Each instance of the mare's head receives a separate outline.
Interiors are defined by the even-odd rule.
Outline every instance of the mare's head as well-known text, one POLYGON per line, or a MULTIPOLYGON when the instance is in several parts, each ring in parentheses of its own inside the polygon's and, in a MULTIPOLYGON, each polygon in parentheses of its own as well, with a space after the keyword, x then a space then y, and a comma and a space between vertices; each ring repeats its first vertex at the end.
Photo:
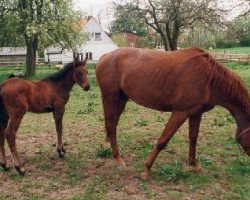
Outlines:
POLYGON ((77 57, 74 61, 74 72, 73 77, 74 75, 74 81, 84 89, 85 91, 89 90, 90 86, 88 81, 86 65, 87 61, 87 59, 86 59, 82 61, 83 60, 78 60, 78 59, 77 57))
POLYGON ((247 155, 250 156, 250 127, 247 128, 240 132, 236 134, 236 137, 237 141, 241 146, 247 155))

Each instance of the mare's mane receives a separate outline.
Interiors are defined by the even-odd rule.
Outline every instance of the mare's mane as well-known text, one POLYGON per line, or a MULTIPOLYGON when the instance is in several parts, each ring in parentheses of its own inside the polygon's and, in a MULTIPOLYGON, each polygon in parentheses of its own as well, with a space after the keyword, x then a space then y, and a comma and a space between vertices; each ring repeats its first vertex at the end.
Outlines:
POLYGON ((203 51, 203 53, 199 54, 200 56, 207 60, 207 63, 202 67, 202 71, 207 75, 208 79, 208 81, 213 91, 214 90, 218 90, 228 98, 239 106, 243 112, 244 114, 245 112, 249 118, 250 116, 250 101, 249 94, 247 88, 245 84, 238 75, 233 72, 232 72, 225 67, 214 59, 213 57, 206 52, 203 51))

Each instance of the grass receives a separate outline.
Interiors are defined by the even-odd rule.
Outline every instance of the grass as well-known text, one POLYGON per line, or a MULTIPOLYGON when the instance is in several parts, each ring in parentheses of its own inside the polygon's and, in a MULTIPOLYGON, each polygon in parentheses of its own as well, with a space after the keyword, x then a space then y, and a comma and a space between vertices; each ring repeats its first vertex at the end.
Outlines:
POLYGON ((250 47, 234 47, 232 48, 219 48, 211 50, 212 51, 218 53, 224 53, 239 54, 250 54, 250 47))
MULTIPOLYGON (((143 170, 143 162, 154 147, 156 141, 169 117, 169 113, 163 113, 141 107, 132 102, 128 103, 119 123, 118 130, 118 140, 121 152, 127 165, 126 169, 117 168, 112 157, 109 144, 105 142, 104 121, 99 88, 94 77, 94 66, 91 64, 89 71, 91 90, 85 93, 78 85, 74 86, 64 116, 63 140, 67 151, 66 159, 59 159, 56 152, 56 134, 52 114, 38 114, 27 113, 23 120, 17 136, 17 143, 21 158, 25 163, 27 175, 23 177, 18 176, 12 165, 10 171, 5 173, 0 169, 0 200, 11 199, 69 199, 73 200, 88 199, 189 199, 250 199, 250 183, 250 159, 240 153, 234 137, 235 131, 235 121, 226 109, 217 107, 203 116, 198 142, 197 156, 203 171, 199 174, 194 173, 187 163, 188 149, 187 123, 184 124, 171 140, 167 148, 159 154, 152 168, 152 178, 147 181, 142 180, 139 175, 143 170)), ((227 63, 228 67, 242 77, 250 89, 250 66, 236 63, 227 63)), ((42 66, 37 68, 37 76, 31 79, 37 80, 57 70, 52 67, 42 66)), ((5 80, 9 73, 25 70, 21 67, 2 67, 0 71, 0 79, 5 80)), ((6 145, 8 161, 11 165, 10 153, 6 145)))

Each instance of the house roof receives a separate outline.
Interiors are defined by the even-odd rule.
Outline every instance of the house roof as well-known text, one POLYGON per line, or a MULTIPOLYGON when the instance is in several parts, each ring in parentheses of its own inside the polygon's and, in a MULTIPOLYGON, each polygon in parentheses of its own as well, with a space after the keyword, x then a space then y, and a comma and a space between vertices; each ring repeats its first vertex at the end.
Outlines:
POLYGON ((26 47, 0 47, 0 55, 4 56, 5 55, 25 55, 27 54, 27 50, 26 47))

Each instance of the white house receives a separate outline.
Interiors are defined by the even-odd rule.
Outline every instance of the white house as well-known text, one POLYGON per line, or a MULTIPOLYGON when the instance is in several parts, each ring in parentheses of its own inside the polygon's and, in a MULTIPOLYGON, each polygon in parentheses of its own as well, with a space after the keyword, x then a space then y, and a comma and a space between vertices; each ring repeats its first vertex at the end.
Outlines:
MULTIPOLYGON (((99 59, 101 56, 118 48, 118 47, 110 38, 107 34, 102 28, 100 24, 96 19, 92 17, 88 17, 85 21, 85 26, 84 24, 83 30, 87 35, 87 37, 85 43, 79 48, 77 53, 79 53, 81 59, 87 58, 90 62, 96 63, 99 59)), ((59 48, 50 47, 45 50, 45 61, 55 62, 60 63, 67 63, 72 61, 74 56, 72 51, 68 50, 61 51, 59 48)))

